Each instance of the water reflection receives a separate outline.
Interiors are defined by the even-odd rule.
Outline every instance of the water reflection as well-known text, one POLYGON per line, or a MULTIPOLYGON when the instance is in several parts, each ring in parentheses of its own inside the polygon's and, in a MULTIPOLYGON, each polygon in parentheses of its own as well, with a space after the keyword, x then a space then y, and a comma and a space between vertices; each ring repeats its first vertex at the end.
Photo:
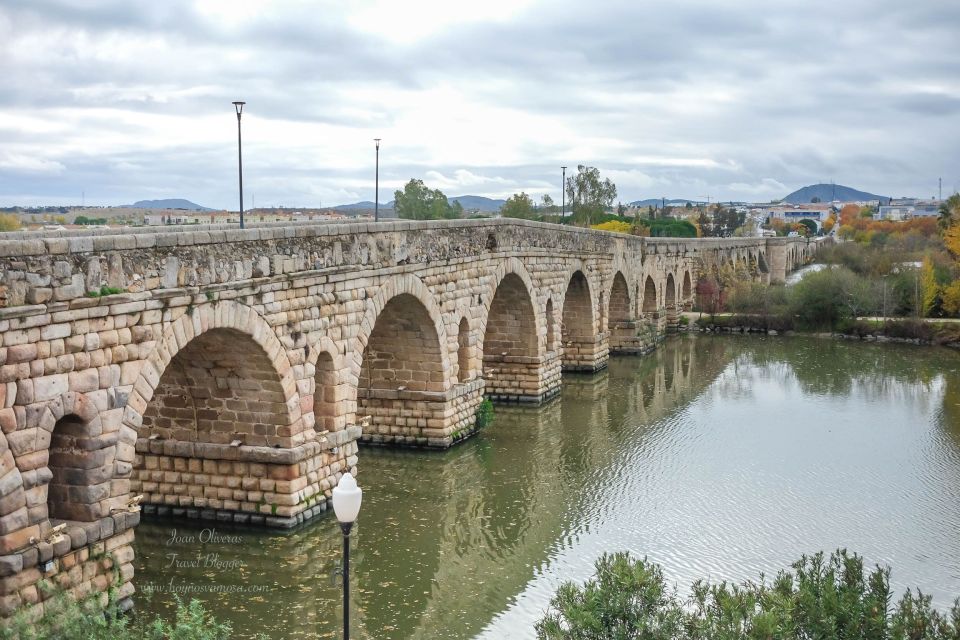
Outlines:
MULTIPOLYGON (((712 337, 673 339, 651 356, 613 358, 606 373, 565 376, 562 397, 542 407, 499 407, 495 425, 473 440, 447 453, 364 450, 361 477, 366 494, 354 548, 355 638, 531 638, 532 626, 560 581, 588 577, 597 554, 625 548, 663 563, 669 576, 683 586, 702 575, 741 579, 781 567, 805 551, 847 546, 867 553, 870 560, 894 564, 894 577, 923 585, 943 602, 960 590, 960 515, 960 390, 954 354, 932 349, 782 339, 712 337)), ((340 587, 329 578, 339 559, 339 535, 331 519, 324 519, 287 535, 241 530, 242 543, 169 543, 170 525, 144 524, 138 531, 138 584, 263 586, 259 593, 198 593, 243 632, 265 631, 270 637, 336 637, 339 633, 340 587), (168 567, 170 552, 188 556, 198 551, 240 563, 241 567, 168 567)), ((140 594, 140 609, 165 610, 171 599, 169 593, 140 594)))

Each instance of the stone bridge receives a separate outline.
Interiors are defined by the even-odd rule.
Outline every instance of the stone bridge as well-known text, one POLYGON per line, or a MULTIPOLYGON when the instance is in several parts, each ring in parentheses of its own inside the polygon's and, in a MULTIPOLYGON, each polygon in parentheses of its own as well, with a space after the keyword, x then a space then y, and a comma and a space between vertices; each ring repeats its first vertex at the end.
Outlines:
POLYGON ((0 250, 0 616, 43 600, 38 581, 50 578, 77 594, 102 591, 119 582, 121 599, 132 594, 133 531, 140 518, 139 498, 150 513, 272 526, 290 527, 325 510, 332 487, 346 469, 356 471, 358 443, 445 448, 475 433, 476 410, 485 396, 497 401, 539 403, 559 393, 562 372, 603 369, 610 353, 645 353, 676 324, 679 311, 691 305, 699 278, 728 268, 740 276, 776 283, 814 254, 815 243, 800 238, 654 239, 514 220, 465 221, 282 226, 266 225, 245 229, 209 227, 142 229, 133 234, 115 231, 5 234, 0 250))

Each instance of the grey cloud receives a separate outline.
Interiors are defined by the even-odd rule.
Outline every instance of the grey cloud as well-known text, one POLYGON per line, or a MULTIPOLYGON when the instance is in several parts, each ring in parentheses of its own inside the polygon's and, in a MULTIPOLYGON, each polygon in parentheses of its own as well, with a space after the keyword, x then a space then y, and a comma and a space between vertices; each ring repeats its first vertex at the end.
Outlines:
MULTIPOLYGON (((458 167, 426 162, 383 166, 386 179, 397 181, 434 170, 448 177, 458 169, 505 179, 528 191, 558 182, 554 165, 586 163, 610 170, 632 170, 628 157, 711 158, 716 166, 644 166, 640 169, 665 193, 620 192, 624 200, 660 195, 697 197, 690 191, 712 190, 715 197, 738 197, 729 185, 769 185, 776 180, 790 187, 830 178, 878 193, 925 192, 929 174, 960 172, 960 130, 950 119, 960 111, 960 4, 946 0, 904 4, 893 0, 833 2, 598 2, 588 6, 535 6, 511 21, 460 25, 403 45, 354 30, 308 4, 274 10, 262 20, 237 26, 212 20, 184 0, 145 5, 118 0, 91 2, 7 0, 0 11, 12 34, 0 54, 26 36, 56 35, 58 46, 28 54, 16 51, 25 64, 4 71, 7 88, 0 95, 0 112, 41 114, 71 109, 80 125, 95 131, 111 125, 89 117, 90 109, 104 107, 185 118, 229 111, 229 101, 241 96, 263 118, 390 132, 404 117, 396 104, 368 96, 414 95, 438 87, 450 87, 472 105, 537 115, 572 132, 571 139, 540 139, 530 130, 515 142, 525 160, 507 165, 472 164, 469 149, 458 167), (144 43, 142 55, 90 58, 88 48, 111 37, 144 43), (575 158, 572 149, 597 148, 597 157, 575 158), (154 42, 169 48, 170 58, 156 58, 154 42), (935 126, 936 139, 913 151, 935 126), (239 62, 230 56, 241 50, 251 54, 239 62), (106 98, 97 88, 118 88, 106 98)), ((170 147, 146 157, 138 149, 139 127, 113 128, 131 135, 129 150, 102 153, 92 148, 82 160, 57 154, 58 134, 11 131, 0 116, 0 131, 17 152, 62 163, 67 171, 55 179, 0 172, 0 199, 76 191, 79 184, 97 184, 113 198, 136 198, 153 189, 203 200, 212 206, 232 205, 232 140, 211 148, 170 147)), ((264 197, 289 198, 372 196, 363 186, 367 172, 337 166, 337 158, 321 159, 309 170, 296 163, 303 155, 276 148, 262 162, 251 155, 250 178, 264 197)), ((477 122, 494 138, 507 134, 509 122, 477 122)), ((411 145, 395 157, 416 158, 423 150, 411 145)))

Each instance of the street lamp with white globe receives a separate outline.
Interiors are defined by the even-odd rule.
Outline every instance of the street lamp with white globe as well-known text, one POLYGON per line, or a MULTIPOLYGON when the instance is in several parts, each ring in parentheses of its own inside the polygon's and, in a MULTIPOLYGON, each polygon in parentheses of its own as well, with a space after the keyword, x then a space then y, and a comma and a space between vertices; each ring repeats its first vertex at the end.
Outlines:
POLYGON ((351 473, 347 472, 341 478, 332 492, 333 507, 343 535, 343 640, 349 640, 349 584, 350 532, 359 512, 362 499, 362 493, 351 473))

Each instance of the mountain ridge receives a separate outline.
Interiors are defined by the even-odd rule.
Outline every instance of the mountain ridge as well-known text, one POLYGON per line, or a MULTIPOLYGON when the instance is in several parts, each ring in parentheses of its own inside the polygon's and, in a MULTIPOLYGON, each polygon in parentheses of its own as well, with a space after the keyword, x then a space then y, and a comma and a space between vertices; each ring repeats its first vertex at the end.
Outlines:
POLYGON ((174 198, 170 199, 142 200, 129 205, 122 205, 122 208, 166 209, 179 209, 199 211, 213 211, 213 209, 202 206, 182 198, 174 198))

